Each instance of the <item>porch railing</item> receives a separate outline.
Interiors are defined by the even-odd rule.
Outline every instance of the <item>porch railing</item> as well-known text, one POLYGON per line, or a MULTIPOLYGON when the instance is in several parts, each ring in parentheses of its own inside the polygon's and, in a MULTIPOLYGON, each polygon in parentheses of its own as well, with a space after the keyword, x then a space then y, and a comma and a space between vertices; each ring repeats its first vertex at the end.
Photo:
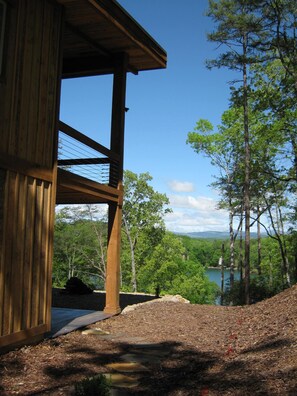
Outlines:
POLYGON ((58 167, 75 174, 96 182, 117 188, 119 170, 119 156, 107 148, 68 125, 60 121, 59 126, 58 167))

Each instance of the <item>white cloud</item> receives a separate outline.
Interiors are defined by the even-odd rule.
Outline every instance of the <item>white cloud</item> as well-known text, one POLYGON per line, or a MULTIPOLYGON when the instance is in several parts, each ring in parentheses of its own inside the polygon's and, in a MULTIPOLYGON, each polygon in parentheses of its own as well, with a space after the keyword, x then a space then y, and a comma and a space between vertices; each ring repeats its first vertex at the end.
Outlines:
POLYGON ((173 195, 169 197, 170 201, 170 205, 173 211, 171 214, 166 215, 165 221, 168 230, 178 232, 188 232, 211 231, 209 230, 218 231, 226 231, 228 228, 228 216, 227 212, 216 208, 217 202, 212 198, 201 196, 196 197, 190 196, 185 196, 173 195))
POLYGON ((185 181, 184 182, 182 181, 173 180, 168 183, 168 184, 171 190, 175 192, 190 192, 194 191, 194 187, 193 183, 185 181))
POLYGON ((185 208, 190 208, 198 210, 215 210, 216 205, 216 201, 214 199, 207 197, 202 196, 194 197, 189 195, 187 196, 175 195, 177 194, 173 195, 169 196, 170 203, 172 207, 185 208))

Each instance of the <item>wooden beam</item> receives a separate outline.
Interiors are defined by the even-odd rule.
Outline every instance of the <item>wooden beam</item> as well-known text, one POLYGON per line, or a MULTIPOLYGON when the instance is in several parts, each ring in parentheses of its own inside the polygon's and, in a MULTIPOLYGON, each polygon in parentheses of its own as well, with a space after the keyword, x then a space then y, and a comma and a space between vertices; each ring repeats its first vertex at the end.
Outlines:
POLYGON ((29 161, 8 154, 0 151, 0 168, 6 169, 11 171, 42 180, 48 181, 49 182, 53 182, 53 174, 52 169, 47 169, 39 165, 32 163, 29 161))
POLYGON ((105 199, 84 193, 82 193, 75 191, 68 190, 67 192, 61 192, 59 191, 57 195, 57 200, 56 204, 70 205, 71 204, 80 204, 78 205, 85 204, 108 204, 109 200, 105 198, 105 199))
POLYGON ((83 177, 62 169, 58 169, 58 187, 57 198, 59 195, 59 187, 62 187, 69 191, 73 191, 81 193, 92 196, 95 198, 97 197, 100 203, 102 201, 118 203, 122 192, 115 188, 92 181, 83 177))
MULTIPOLYGON (((118 181, 122 183, 123 173, 124 151, 124 136, 125 114, 126 85, 128 58, 127 54, 119 54, 117 58, 117 62, 116 69, 114 75, 113 90, 112 111, 111 134, 110 146, 112 152, 116 153, 119 157, 118 181)), ((111 173, 116 170, 111 169, 111 173)))
POLYGON ((109 158, 79 158, 77 159, 68 159, 58 160, 58 166, 63 166, 82 165, 93 165, 110 164, 110 162, 111 162, 109 158))
POLYGON ((0 339, 0 349, 11 344, 19 343, 20 342, 25 341, 29 342, 30 338, 32 338, 38 335, 44 335, 48 330, 48 329, 47 325, 43 324, 33 328, 25 330, 20 331, 15 333, 3 336, 0 339))
POLYGON ((111 58, 105 58, 101 56, 94 56, 81 57, 69 58, 65 58, 63 62, 63 70, 62 74, 64 79, 70 78, 90 76, 112 74, 114 70, 114 64, 111 58))
POLYGON ((94 140, 83 134, 67 124, 61 121, 59 121, 59 130, 63 132, 74 139, 77 140, 82 143, 104 155, 115 161, 119 161, 120 157, 117 153, 110 150, 104 146, 100 144, 94 140))
POLYGON ((142 27, 120 4, 116 4, 112 1, 106 0, 86 0, 91 4, 99 11, 130 40, 138 47, 142 49, 147 55, 156 62, 158 68, 166 68, 167 55, 166 52, 142 27))
MULTIPOLYGON (((106 58, 97 55, 93 56, 84 56, 69 58, 65 58, 63 61, 63 79, 101 75, 112 74, 114 73, 116 66, 113 56, 106 58)), ((133 73, 134 75, 138 75, 138 70, 130 64, 127 67, 127 71, 133 73)))

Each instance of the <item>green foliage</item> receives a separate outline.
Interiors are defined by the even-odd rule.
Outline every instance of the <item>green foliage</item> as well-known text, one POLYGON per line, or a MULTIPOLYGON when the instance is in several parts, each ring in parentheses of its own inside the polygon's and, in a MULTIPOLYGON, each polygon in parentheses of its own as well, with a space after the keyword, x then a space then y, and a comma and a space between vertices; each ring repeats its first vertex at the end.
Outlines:
POLYGON ((111 388, 109 381, 106 378, 103 374, 99 374, 95 376, 90 378, 87 378, 75 384, 75 396, 107 396, 111 394, 110 388, 111 388))
POLYGON ((132 291, 137 292, 137 273, 143 264, 143 261, 153 247, 155 247, 165 230, 164 215, 171 211, 168 207, 169 201, 165 194, 157 193, 149 183, 152 179, 148 172, 138 175, 130 171, 124 171, 124 191, 123 214, 123 239, 125 238, 124 246, 129 248, 130 252, 130 257, 126 252, 122 255, 123 261, 122 271, 123 271, 122 281, 125 286, 125 281, 128 279, 127 272, 131 274, 131 283, 132 291), (127 269, 128 259, 132 270, 127 269))
POLYGON ((171 211, 165 206, 169 204, 169 201, 165 194, 157 193, 149 183, 153 178, 147 173, 143 173, 138 175, 130 171, 124 171, 124 194, 123 213, 124 221, 128 226, 131 234, 137 234, 139 229, 146 229, 156 225, 164 226, 163 215, 171 211))
POLYGON ((205 274, 205 270, 201 264, 196 260, 189 260, 185 253, 185 247, 182 241, 184 240, 166 231, 163 239, 155 249, 146 263, 139 272, 138 281, 140 290, 147 292, 154 293, 157 287, 161 289, 161 294, 179 294, 190 301, 191 303, 208 304, 214 303, 217 295, 217 286, 210 281, 205 274))
POLYGON ((264 27, 264 21, 261 14, 257 12, 257 2, 253 1, 239 0, 209 0, 209 7, 207 14, 213 21, 216 25, 216 30, 208 34, 208 40, 216 43, 222 45, 225 50, 218 58, 207 62, 208 68, 217 67, 226 67, 232 70, 243 71, 245 65, 251 64, 256 62, 258 58, 258 49, 262 40, 266 37, 266 31, 264 27))
POLYGON ((54 236, 53 282, 54 287, 64 287, 67 280, 74 276, 78 277, 92 288, 103 289, 105 278, 105 262, 107 239, 107 227, 106 220, 97 205, 89 206, 81 206, 65 207, 57 212, 56 217, 54 236))
MULTIPOLYGON (((288 227, 293 231, 296 224, 297 166, 297 140, 296 135, 297 121, 297 79, 296 2, 288 0, 209 0, 209 8, 207 14, 215 23, 215 30, 208 35, 209 40, 218 44, 223 51, 216 59, 207 62, 207 67, 225 67, 240 72, 238 80, 232 82, 230 107, 222 116, 222 122, 215 131, 209 120, 199 119, 193 131, 189 132, 187 142, 199 154, 206 155, 219 170, 220 174, 212 185, 220 193, 221 199, 217 207, 229 210, 230 250, 227 260, 233 266, 238 260, 238 247, 234 243, 234 221, 245 223, 245 232, 248 237, 252 225, 260 225, 274 241, 273 246, 274 256, 262 254, 261 271, 269 277, 269 289, 278 290, 278 285, 274 285, 275 280, 281 280, 280 284, 289 285, 297 278, 296 249, 292 248, 293 242, 286 236, 288 227)), ((261 256, 260 247, 251 244, 250 238, 245 238, 245 263, 246 301, 248 302, 249 269, 259 268, 258 258, 261 256)))
MULTIPOLYGON (((250 283, 250 303, 256 303, 265 299, 273 296, 282 291, 283 287, 280 283, 273 285, 270 284, 269 278, 262 276, 252 276, 250 283)), ((243 282, 239 281, 235 281, 232 289, 230 287, 226 289, 223 299, 224 305, 245 305, 244 286, 243 282)))
POLYGON ((175 277, 173 282, 172 287, 169 291, 169 294, 179 294, 194 304, 214 304, 217 297, 219 293, 219 288, 214 282, 210 282, 207 276, 206 276, 204 268, 196 263, 186 262, 180 269, 180 275, 175 277))
POLYGON ((219 262, 219 259, 221 255, 221 246, 223 241, 215 239, 205 239, 191 238, 187 236, 180 236, 181 241, 185 248, 185 255, 187 259, 199 262, 205 268, 218 266, 219 262))

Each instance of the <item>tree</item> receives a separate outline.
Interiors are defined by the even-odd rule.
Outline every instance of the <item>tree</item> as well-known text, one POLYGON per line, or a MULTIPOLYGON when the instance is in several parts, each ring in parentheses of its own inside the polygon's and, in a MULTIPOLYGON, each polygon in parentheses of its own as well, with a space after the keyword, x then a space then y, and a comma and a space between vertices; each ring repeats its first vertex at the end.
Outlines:
POLYGON ((189 132, 187 142, 198 154, 202 153, 210 159, 212 164, 218 168, 220 176, 216 178, 217 180, 212 185, 219 190, 223 198, 220 202, 219 207, 228 210, 229 214, 230 256, 230 283, 232 288, 234 280, 234 268, 235 264, 234 245, 237 233, 234 230, 234 217, 241 214, 241 186, 238 187, 238 181, 240 178, 241 169, 240 160, 243 156, 242 149, 242 131, 241 112, 236 108, 231 108, 222 115, 222 125, 218 126, 218 131, 215 133, 212 125, 208 120, 201 119, 197 122, 193 132, 189 132))
POLYGON ((64 286, 66 280, 76 275, 88 284, 92 284, 103 289, 105 285, 105 279, 107 239, 107 229, 106 214, 101 211, 98 205, 85 205, 81 206, 64 207, 58 211, 57 210, 54 237, 54 255, 53 278, 55 286, 64 286))
POLYGON ((186 248, 183 244, 183 239, 176 236, 170 232, 166 232, 159 244, 154 250, 152 254, 148 259, 145 266, 140 269, 139 276, 139 286, 142 291, 155 292, 156 288, 160 290, 162 294, 180 294, 192 303, 201 304, 213 304, 218 293, 218 289, 214 283, 210 282, 205 273, 205 269, 197 260, 185 259, 185 252, 186 248))
POLYGON ((137 260, 136 254, 137 252, 137 246, 141 236, 144 233, 152 235, 156 232, 157 233, 161 230, 165 230, 164 219, 164 215, 171 211, 168 207, 169 201, 165 194, 157 193, 149 183, 153 178, 147 173, 142 173, 138 175, 130 171, 124 171, 124 192, 123 215, 123 230, 128 242, 130 250, 131 274, 132 291, 137 292, 137 268, 140 264, 137 260))
POLYGON ((286 74, 288 80, 290 80, 290 88, 295 94, 297 97, 297 44, 296 40, 297 34, 297 5, 295 1, 289 0, 255 0, 255 5, 258 12, 261 16, 266 27, 266 37, 261 43, 262 58, 267 60, 269 62, 275 59, 279 59, 286 74))
POLYGON ((250 66, 258 61, 257 47, 266 34, 263 28, 262 16, 256 13, 255 4, 258 2, 243 0, 209 0, 209 7, 208 14, 216 24, 216 31, 208 35, 209 40, 225 47, 227 51, 220 55, 217 59, 208 62, 208 67, 227 67, 232 70, 239 71, 241 74, 242 82, 241 87, 237 92, 236 96, 237 100, 234 104, 238 104, 243 110, 244 138, 244 203, 245 225, 245 255, 244 259, 245 277, 245 298, 247 305, 249 301, 250 263, 250 173, 251 162, 249 120, 248 102, 249 90, 248 71, 250 66))

